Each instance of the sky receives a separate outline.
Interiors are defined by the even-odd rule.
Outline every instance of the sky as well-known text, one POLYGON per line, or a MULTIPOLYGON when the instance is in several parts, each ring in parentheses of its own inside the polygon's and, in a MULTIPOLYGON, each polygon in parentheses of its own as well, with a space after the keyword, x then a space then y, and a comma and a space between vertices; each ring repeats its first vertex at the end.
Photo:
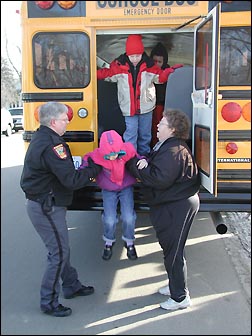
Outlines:
POLYGON ((17 46, 21 47, 21 35, 20 18, 20 14, 16 14, 16 10, 20 10, 21 1, 1 1, 1 56, 6 57, 6 48, 5 43, 6 39, 5 37, 7 36, 9 44, 9 48, 8 48, 10 56, 16 66, 21 67, 21 56, 17 48, 17 46))

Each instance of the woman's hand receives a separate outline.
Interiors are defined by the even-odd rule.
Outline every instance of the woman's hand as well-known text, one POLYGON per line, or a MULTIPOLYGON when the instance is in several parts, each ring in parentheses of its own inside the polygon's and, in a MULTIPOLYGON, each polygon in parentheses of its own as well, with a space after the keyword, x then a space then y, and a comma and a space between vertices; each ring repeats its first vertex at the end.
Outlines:
POLYGON ((138 169, 140 169, 140 170, 147 167, 148 165, 148 163, 146 159, 140 159, 137 163, 138 169))

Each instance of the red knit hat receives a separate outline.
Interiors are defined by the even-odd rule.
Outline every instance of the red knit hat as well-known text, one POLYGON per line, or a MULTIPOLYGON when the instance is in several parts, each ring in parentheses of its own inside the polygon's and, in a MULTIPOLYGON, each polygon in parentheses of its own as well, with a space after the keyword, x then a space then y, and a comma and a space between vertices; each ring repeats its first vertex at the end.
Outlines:
POLYGON ((129 35, 126 42, 126 53, 128 56, 131 55, 138 54, 142 54, 144 51, 144 46, 142 42, 142 36, 140 35, 129 35))

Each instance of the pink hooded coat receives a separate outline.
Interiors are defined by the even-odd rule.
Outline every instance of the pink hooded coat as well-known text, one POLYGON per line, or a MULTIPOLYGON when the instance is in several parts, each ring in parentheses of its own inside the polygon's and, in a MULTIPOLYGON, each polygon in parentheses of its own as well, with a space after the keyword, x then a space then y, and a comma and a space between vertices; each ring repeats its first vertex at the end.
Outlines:
POLYGON ((96 149, 92 152, 87 153, 83 158, 83 162, 82 166, 87 164, 88 157, 92 158, 94 162, 100 165, 104 168, 101 172, 96 178, 97 184, 103 189, 114 191, 118 191, 136 183, 136 179, 125 169, 125 164, 128 160, 137 155, 137 153, 133 145, 130 142, 124 143, 121 136, 117 132, 113 130, 109 130, 102 133, 100 140, 99 148, 96 149), (105 156, 114 153, 119 153, 120 151, 125 153, 125 155, 119 155, 118 159, 112 160, 106 159, 105 156))

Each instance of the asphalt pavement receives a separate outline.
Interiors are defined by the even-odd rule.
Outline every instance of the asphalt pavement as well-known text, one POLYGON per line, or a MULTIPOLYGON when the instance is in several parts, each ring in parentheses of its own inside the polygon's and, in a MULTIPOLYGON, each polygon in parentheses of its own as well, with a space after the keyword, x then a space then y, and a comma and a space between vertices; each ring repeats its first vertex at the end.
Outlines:
POLYGON ((121 234, 118 226, 117 242, 114 247, 112 259, 108 261, 102 260, 101 256, 103 245, 101 238, 100 217, 98 213, 69 212, 68 216, 72 263, 78 270, 80 279, 85 284, 92 284, 95 288, 95 293, 87 297, 80 297, 70 300, 61 299, 61 303, 72 308, 74 313, 69 317, 55 318, 42 314, 39 309, 39 287, 46 260, 44 247, 28 222, 14 234, 9 227, 1 228, 4 232, 2 246, 2 312, 1 335, 250 335, 251 324, 250 319, 250 307, 229 256, 226 251, 223 239, 228 239, 228 234, 224 237, 216 233, 207 213, 199 213, 191 230, 186 249, 188 268, 188 281, 192 304, 190 308, 173 312, 168 312, 159 308, 159 303, 167 298, 157 293, 158 288, 166 284, 166 276, 164 270, 161 251, 152 228, 149 224, 148 215, 139 215, 136 230, 136 245, 139 258, 135 261, 128 260, 120 238, 121 234))

